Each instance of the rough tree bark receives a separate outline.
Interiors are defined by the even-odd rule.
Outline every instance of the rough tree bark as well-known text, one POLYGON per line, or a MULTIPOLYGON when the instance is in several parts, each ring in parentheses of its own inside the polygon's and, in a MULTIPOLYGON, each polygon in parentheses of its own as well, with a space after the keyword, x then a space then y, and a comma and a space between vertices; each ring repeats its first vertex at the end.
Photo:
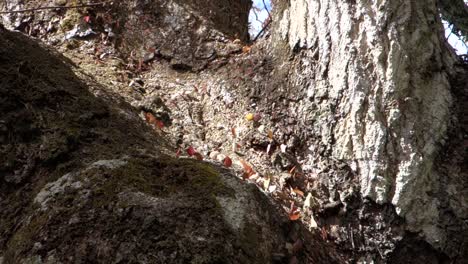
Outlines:
POLYGON ((315 128, 332 155, 339 159, 355 160, 361 179, 361 193, 381 203, 392 202, 401 214, 424 218, 426 213, 436 213, 418 205, 415 198, 427 204, 427 190, 436 147, 446 134, 450 106, 452 101, 447 73, 454 59, 447 56, 441 39, 435 3, 423 3, 419 6, 411 2, 347 3, 337 3, 333 1, 293 1, 290 8, 284 11, 278 31, 282 38, 287 40, 291 49, 309 48, 312 56, 303 58, 310 61, 310 75, 305 71, 293 77, 294 81, 308 82, 309 98, 318 109, 324 109, 328 122, 320 122, 315 128))
MULTIPOLYGON (((316 137, 315 145, 322 145, 326 154, 350 164, 359 177, 360 194, 380 204, 392 203, 397 213, 405 219, 407 230, 421 233, 426 241, 460 263, 466 260, 467 231, 466 220, 468 215, 466 190, 467 182, 463 164, 466 160, 466 153, 462 146, 458 151, 462 156, 444 160, 440 158, 448 147, 461 143, 465 133, 460 128, 464 121, 457 121, 459 116, 463 116, 454 105, 463 108, 463 101, 454 98, 454 93, 466 92, 466 71, 444 41, 437 1, 327 1, 292 0, 288 1, 277 1, 275 23, 272 34, 271 46, 277 57, 284 60, 288 50, 292 52, 293 60, 288 83, 302 98, 293 112, 304 113, 296 117, 303 120, 313 120, 310 137, 316 137), (448 173, 445 169, 448 163, 454 166, 448 173), (313 118, 319 112, 319 118, 313 118), (287 43, 286 50, 282 43, 287 43)), ((463 15, 454 21, 463 29, 463 15)), ((442 1, 443 10, 447 9, 451 1, 442 1)), ((466 6, 459 0, 460 12, 466 11, 466 6)))

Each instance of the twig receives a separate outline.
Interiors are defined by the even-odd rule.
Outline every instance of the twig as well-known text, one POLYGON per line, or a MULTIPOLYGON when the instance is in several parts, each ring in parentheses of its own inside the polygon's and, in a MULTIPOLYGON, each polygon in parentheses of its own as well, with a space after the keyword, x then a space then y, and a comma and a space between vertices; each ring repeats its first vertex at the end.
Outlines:
POLYGON ((265 2, 265 0, 262 0, 264 7, 267 12, 269 17, 271 18, 270 12, 269 11, 265 2))
MULTIPOLYGON (((269 25, 271 23, 272 19, 271 15, 267 7, 265 0, 262 0, 264 8, 266 11, 268 15, 267 20, 267 22, 259 32, 253 40, 252 42, 254 42, 262 35, 265 30, 269 25)), ((258 17, 254 9, 254 13, 256 17, 257 21, 259 21, 258 17)))
POLYGON ((445 30, 449 29, 450 31, 449 35, 446 37, 446 40, 447 42, 453 32, 451 27, 452 27, 453 24, 448 24, 447 28, 445 30))
POLYGON ((265 21, 260 21, 260 19, 259 19, 256 11, 255 8, 260 9, 260 7, 256 7, 252 8, 252 10, 255 16, 255 19, 263 24, 264 24, 261 30, 260 30, 252 41, 253 42, 254 42, 262 35, 266 28, 270 25, 271 21, 271 15, 266 3, 265 0, 262 0, 263 4, 263 9, 267 12, 268 16, 266 19, 266 24, 265 21))
POLYGON ((260 31, 252 41, 253 42, 254 42, 262 35, 265 30, 270 24, 272 20, 270 19, 269 19, 266 24, 260 31))
POLYGON ((253 7, 252 10, 254 15, 256 19, 256 21, 260 22, 260 23, 264 22, 260 20, 257 13, 256 9, 255 8, 257 7, 253 7))
POLYGON ((86 4, 82 5, 68 6, 50 6, 33 8, 20 10, 12 11, 1 11, 0 14, 1 14, 22 13, 27 12, 42 10, 53 9, 67 9, 78 8, 89 7, 98 6, 106 4, 106 2, 101 2, 103 3, 86 4))

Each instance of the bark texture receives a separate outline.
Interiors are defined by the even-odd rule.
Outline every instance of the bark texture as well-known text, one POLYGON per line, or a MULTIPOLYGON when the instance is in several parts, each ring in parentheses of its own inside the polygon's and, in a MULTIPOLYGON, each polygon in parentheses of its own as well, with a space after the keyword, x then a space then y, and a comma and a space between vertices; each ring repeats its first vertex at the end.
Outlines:
MULTIPOLYGON (((295 55, 297 63, 291 71, 289 82, 303 97, 294 111, 305 115, 296 117, 303 120, 315 120, 311 126, 311 133, 330 156, 348 162, 359 176, 359 185, 361 194, 381 204, 390 203, 394 205, 398 214, 406 220, 408 230, 416 232, 422 231, 427 241, 437 248, 445 250, 452 242, 452 236, 443 215, 446 209, 444 189, 466 184, 462 171, 448 181, 438 168, 442 164, 437 158, 448 145, 449 128, 457 113, 452 111, 454 99, 451 89, 466 89, 461 86, 451 85, 457 60, 444 42, 436 1, 320 1, 292 0, 287 3, 278 3, 276 26, 273 33, 272 47, 281 58, 285 52, 282 40, 295 55)), ((453 198, 454 222, 466 218, 466 196, 454 194, 453 198)), ((466 227, 459 226, 458 230, 466 234, 466 227)), ((466 74, 463 70, 457 78, 463 79, 466 74)), ((455 256, 464 250, 456 250, 455 256)))

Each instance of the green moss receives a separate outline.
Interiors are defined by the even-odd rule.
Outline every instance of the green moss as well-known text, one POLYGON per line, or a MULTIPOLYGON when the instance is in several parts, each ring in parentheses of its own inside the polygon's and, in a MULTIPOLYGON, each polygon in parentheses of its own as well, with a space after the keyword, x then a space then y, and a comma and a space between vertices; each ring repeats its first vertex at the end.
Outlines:
POLYGON ((65 6, 67 4, 67 0, 55 0, 55 5, 60 6, 65 6))
POLYGON ((79 23, 82 18, 82 15, 76 10, 78 9, 72 9, 68 10, 64 19, 62 20, 61 25, 63 31, 67 31, 73 29, 75 25, 79 23))
POLYGON ((66 41, 65 47, 69 50, 71 50, 79 48, 81 43, 78 41, 74 39, 73 39, 66 41))
POLYGON ((216 201, 215 196, 224 195, 234 196, 234 190, 225 186, 221 181, 219 173, 214 168, 209 165, 195 160, 187 159, 177 159, 167 156, 163 156, 159 159, 139 158, 130 159, 127 164, 119 168, 113 170, 97 168, 88 171, 81 177, 90 179, 93 185, 94 194, 93 205, 98 208, 105 205, 112 201, 117 200, 117 195, 124 191, 129 191, 142 192, 154 196, 163 197, 167 197, 177 193, 194 194, 216 201))
POLYGON ((195 188, 202 189, 206 189, 210 190, 210 193, 214 195, 225 195, 234 196, 235 194, 234 190, 225 186, 222 182, 219 174, 211 165, 204 163, 199 162, 192 160, 182 160, 182 163, 186 163, 183 166, 190 171, 193 167, 196 172, 190 179, 190 184, 195 188))
POLYGON ((21 255, 21 253, 26 252, 32 247, 36 237, 37 237, 42 229, 46 224, 48 219, 47 214, 43 213, 32 218, 29 223, 21 227, 10 240, 8 243, 8 249, 5 253, 5 263, 17 263, 18 259, 21 255))
MULTIPOLYGON (((260 259, 258 258, 262 256, 256 256, 254 252, 257 252, 256 248, 262 243, 260 235, 261 231, 261 227, 260 227, 254 223, 246 223, 243 228, 242 230, 242 234, 241 238, 243 239, 241 242, 241 246, 244 250, 246 254, 250 257, 254 259, 260 259)), ((265 264, 267 261, 267 259, 265 259, 265 264)))

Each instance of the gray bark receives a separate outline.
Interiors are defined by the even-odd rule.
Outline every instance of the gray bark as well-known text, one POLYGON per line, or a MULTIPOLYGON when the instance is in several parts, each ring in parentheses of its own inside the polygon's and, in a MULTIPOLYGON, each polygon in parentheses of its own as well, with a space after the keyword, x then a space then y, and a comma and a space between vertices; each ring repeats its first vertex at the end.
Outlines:
POLYGON ((443 189, 453 188, 452 203, 448 207, 456 212, 453 220, 459 223, 457 229, 466 234, 466 227, 462 227, 460 220, 468 217, 466 206, 468 201, 463 189, 455 186, 466 186, 465 171, 455 172, 447 183, 444 179, 447 174, 438 169, 443 163, 437 158, 449 145, 449 128, 457 114, 453 110, 454 100, 452 90, 465 88, 452 85, 453 78, 465 79, 466 71, 454 73, 458 60, 446 45, 439 17, 436 1, 322 1, 292 0, 287 3, 278 3, 276 24, 273 30, 271 46, 279 57, 284 57, 285 50, 281 43, 286 42, 290 50, 301 50, 294 60, 288 84, 297 89, 303 99, 291 111, 303 114, 296 118, 315 121, 311 126, 311 132, 328 151, 331 157, 345 161, 350 164, 359 176, 359 185, 361 194, 381 204, 390 203, 395 206, 397 213, 405 219, 408 230, 422 233, 427 241, 437 248, 444 250, 456 240, 447 228, 446 219, 442 216, 447 209, 443 189), (314 119, 318 111, 319 117, 314 119))

